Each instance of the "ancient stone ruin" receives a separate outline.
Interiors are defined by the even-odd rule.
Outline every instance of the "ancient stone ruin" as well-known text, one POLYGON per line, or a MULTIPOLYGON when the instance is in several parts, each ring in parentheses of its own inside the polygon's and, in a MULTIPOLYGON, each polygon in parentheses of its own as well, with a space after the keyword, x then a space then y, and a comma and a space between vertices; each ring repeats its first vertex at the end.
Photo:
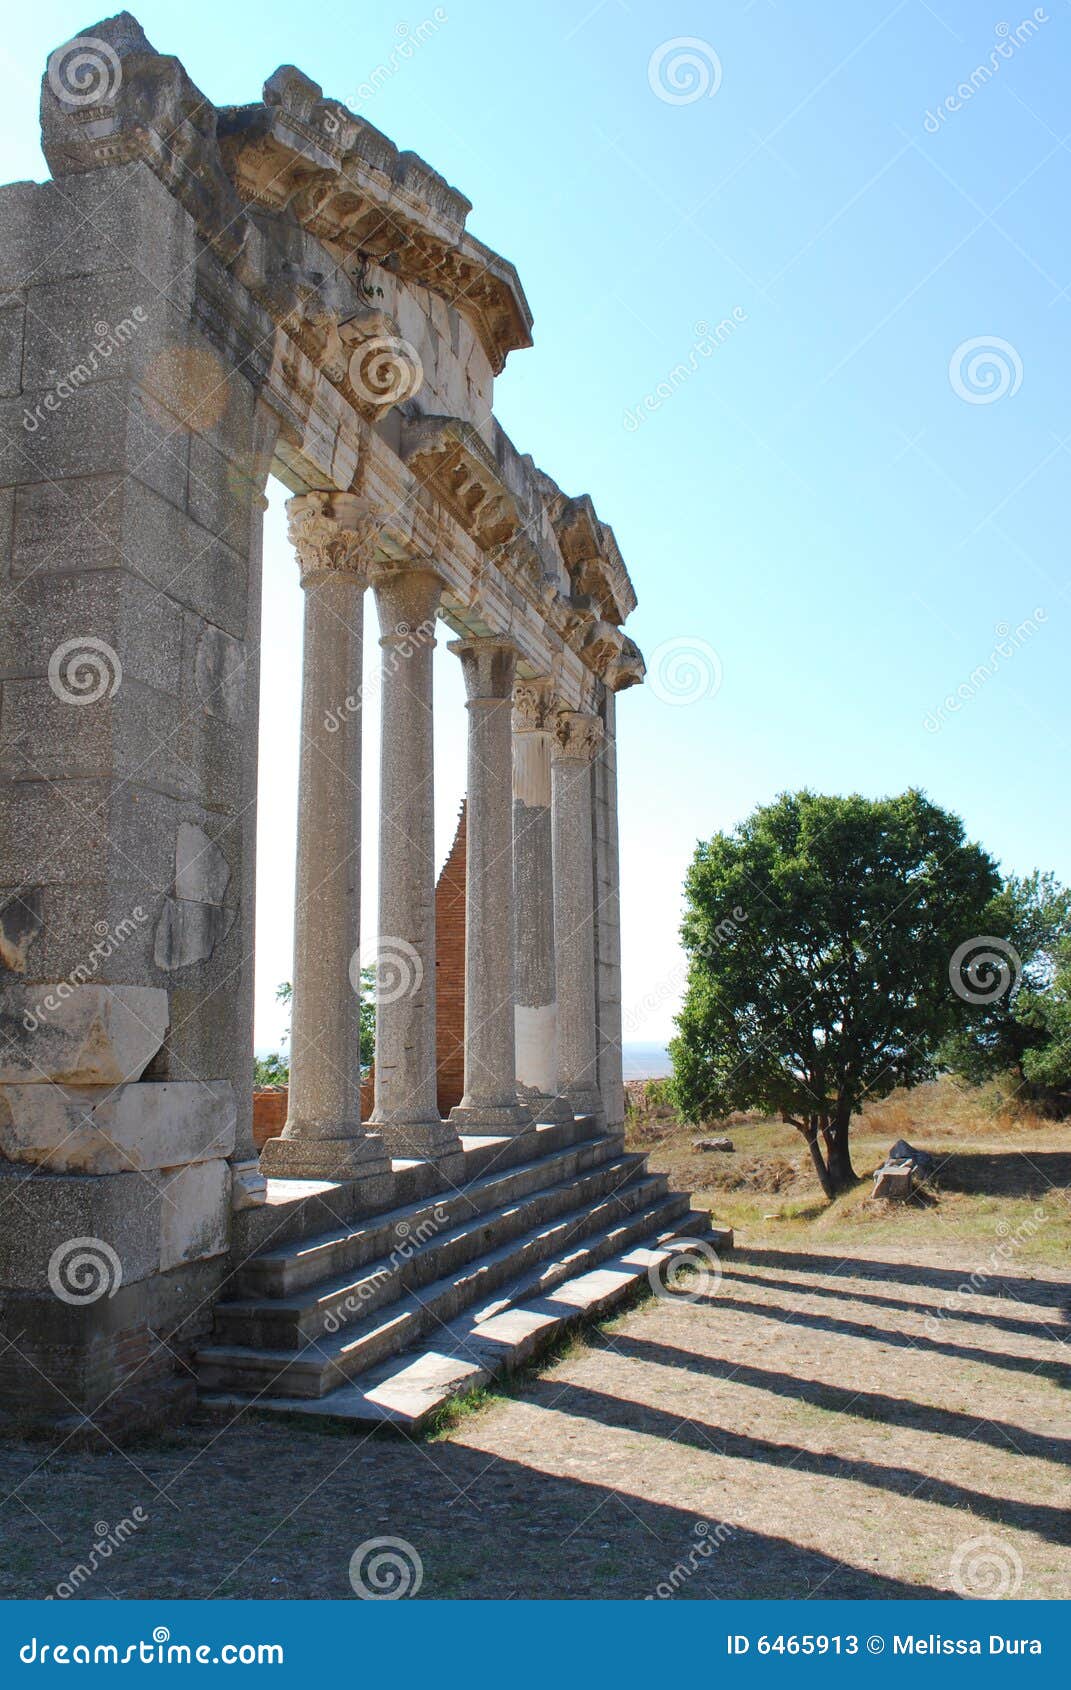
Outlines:
POLYGON ((644 676, 640 652, 622 629, 636 598, 614 537, 586 496, 569 497, 510 442, 492 414, 493 383, 510 353, 531 345, 531 314, 514 268, 467 231, 468 200, 289 65, 273 72, 257 104, 217 109, 124 12, 53 53, 42 81, 42 140, 52 179, 0 190, 0 368, 5 386, 0 479, 6 559, 2 697, 3 864, 0 1161, 3 1409, 18 1418, 108 1428, 189 1410, 198 1386, 208 1402, 402 1420, 528 1350, 566 1317, 606 1305, 653 1264, 688 1204, 623 1150, 615 699, 644 676), (268 474, 282 479, 305 606, 291 1085, 286 1129, 255 1156, 251 1119, 261 528, 268 474), (468 744, 464 1095, 444 1120, 437 1108, 431 679, 434 639, 445 630, 465 676, 468 744), (378 1002, 374 1105, 362 1121, 358 1045, 362 692, 371 680, 381 694, 378 1002), (363 600, 370 586, 381 635, 381 674, 362 677, 363 600))

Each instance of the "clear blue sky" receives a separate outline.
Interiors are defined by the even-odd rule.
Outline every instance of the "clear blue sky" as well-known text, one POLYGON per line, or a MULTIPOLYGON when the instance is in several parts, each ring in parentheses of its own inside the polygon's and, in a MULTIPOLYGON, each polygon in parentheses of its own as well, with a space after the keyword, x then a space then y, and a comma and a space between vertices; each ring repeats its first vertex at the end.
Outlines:
MULTIPOLYGON (((478 0, 432 5, 143 4, 135 11, 158 50, 175 53, 216 104, 254 100, 275 65, 292 61, 455 184, 474 202, 469 228, 517 264, 535 314, 535 349, 512 355, 495 406, 510 435, 571 493, 587 490, 615 530, 641 599, 630 629, 650 656, 667 640, 713 647, 722 683, 714 695, 683 706, 646 689, 624 695, 620 707, 626 1036, 655 1039, 668 1033, 675 1004, 680 881, 694 844, 788 786, 881 794, 919 783, 1011 870, 1050 867, 1069 880, 1067 563, 1071 478, 1069 402, 1071 29, 1067 0, 1002 13, 964 0, 751 0, 712 5, 630 0, 509 6, 478 0), (698 71, 717 91, 674 103, 650 60, 677 36, 697 39, 698 71), (439 24, 371 99, 358 89, 424 19, 439 24), (736 310, 735 326, 712 356, 694 355, 698 323, 713 327, 736 310), (696 365, 638 425, 625 421, 675 368, 696 365), (980 679, 1000 636, 1041 611, 1025 636, 980 679), (971 374, 968 342, 996 342, 996 363, 971 374), (975 673, 969 696, 935 725, 933 712, 975 673)), ((269 988, 287 973, 299 603, 277 500, 269 514, 266 600, 271 823, 263 854, 259 1042, 275 1034, 269 988)), ((3 179, 46 174, 37 144, 37 83, 49 49, 96 21, 79 5, 10 8, 4 27, 3 179)), ((460 795, 463 724, 453 660, 437 652, 440 838, 444 849, 460 795)))

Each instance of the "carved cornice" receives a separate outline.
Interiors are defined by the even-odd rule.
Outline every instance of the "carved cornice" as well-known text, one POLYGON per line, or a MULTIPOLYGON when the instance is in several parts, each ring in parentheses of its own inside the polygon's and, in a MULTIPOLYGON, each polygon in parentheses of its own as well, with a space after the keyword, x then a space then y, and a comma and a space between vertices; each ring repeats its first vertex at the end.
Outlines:
POLYGON ((621 624, 636 607, 636 596, 611 528, 600 521, 588 494, 569 499, 547 476, 542 481, 551 522, 576 595, 589 597, 603 619, 614 624, 621 624))
POLYGON ((604 735, 603 724, 599 717, 583 711, 562 710, 557 713, 554 725, 553 757, 557 760, 590 761, 600 748, 604 735))
POLYGON ((520 529, 521 519, 512 495, 502 480, 496 460, 477 430, 469 423, 453 417, 425 416, 409 420, 403 427, 401 455, 422 484, 436 495, 484 551, 508 546, 520 529))
POLYGON ((200 92, 176 58, 157 53, 134 18, 124 12, 93 27, 93 39, 107 58, 102 90, 88 103, 73 89, 66 100, 55 54, 42 84, 42 146, 54 177, 142 159, 192 215, 203 238, 259 298, 265 292, 264 261, 252 213, 271 211, 325 243, 337 264, 371 256, 396 273, 446 299, 471 322, 496 374, 511 350, 531 345, 531 314, 514 267, 463 229, 470 203, 413 153, 403 153, 370 125, 322 96, 322 88, 291 66, 280 67, 264 86, 263 104, 217 109, 200 92))
POLYGON ((404 278, 443 296, 471 321, 497 374, 510 350, 531 345, 531 314, 514 268, 463 229, 470 203, 413 153, 400 153, 384 135, 337 103, 324 99, 321 87, 291 66, 283 66, 265 83, 263 104, 220 110, 219 135, 225 166, 242 202, 288 213, 344 260, 356 254, 372 256, 404 278))
POLYGON ((363 589, 366 584, 383 521, 367 502, 353 494, 324 491, 317 491, 296 496, 287 502, 288 537, 297 554, 303 587, 307 587, 333 573, 342 573, 353 578, 356 585, 363 589))

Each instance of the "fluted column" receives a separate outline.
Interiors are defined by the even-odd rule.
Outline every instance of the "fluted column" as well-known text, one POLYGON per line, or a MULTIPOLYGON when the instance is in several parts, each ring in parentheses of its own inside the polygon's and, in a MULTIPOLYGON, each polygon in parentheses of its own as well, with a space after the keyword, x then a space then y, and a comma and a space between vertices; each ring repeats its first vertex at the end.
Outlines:
POLYGON ((552 759, 552 823, 554 872, 555 940, 557 983, 559 1089, 577 1114, 604 1115, 598 1084, 597 1026, 595 997, 594 880, 592 813, 592 761, 602 739, 602 725, 598 717, 581 711, 560 711, 556 717, 552 759))
POLYGON ((450 1116, 464 1132, 522 1132, 531 1125, 531 1115, 517 1101, 511 932, 513 900, 511 738, 512 691, 516 653, 512 643, 491 636, 453 641, 450 647, 461 659, 468 697, 465 1061, 465 1092, 450 1116))
POLYGON ((432 660, 442 579, 430 568, 401 564, 372 574, 381 631, 381 719, 379 889, 376 983, 375 1101, 371 1121, 395 1155, 439 1161, 461 1155, 457 1131, 440 1118, 437 1102, 435 968, 435 905, 432 660))
POLYGON ((361 711, 338 708, 347 697, 360 694, 362 672, 363 596, 378 526, 365 502, 351 494, 316 492, 292 498, 287 505, 290 538, 297 551, 305 597, 301 751, 300 756, 289 1115, 283 1134, 264 1145, 262 1170, 271 1176, 331 1180, 374 1180, 387 1190, 391 1165, 382 1138, 363 1132, 360 1117, 359 979, 361 711))
POLYGON ((571 1120, 571 1106, 558 1095, 552 829, 551 824, 551 742, 558 703, 549 678, 519 679, 514 686, 513 705, 514 996, 518 1094, 537 1120, 571 1120))

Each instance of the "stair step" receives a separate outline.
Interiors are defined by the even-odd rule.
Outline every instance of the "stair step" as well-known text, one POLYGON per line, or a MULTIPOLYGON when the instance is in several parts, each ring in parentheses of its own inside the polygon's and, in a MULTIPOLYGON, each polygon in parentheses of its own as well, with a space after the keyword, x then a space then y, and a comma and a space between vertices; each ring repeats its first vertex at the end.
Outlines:
POLYGON ((722 1254, 732 1248, 732 1232, 709 1228, 705 1217, 688 1213, 684 1229, 649 1227, 638 1242, 627 1242, 601 1256, 598 1264, 561 1281, 552 1296, 529 1294, 519 1280, 499 1312, 475 1311, 449 1325, 428 1347, 402 1355, 318 1399, 249 1397, 216 1391, 202 1396, 203 1407, 213 1412, 301 1417, 346 1428, 389 1427, 413 1433, 453 1400, 522 1364, 545 1349, 569 1326, 607 1314, 647 1281, 651 1273, 677 1253, 683 1238, 705 1238, 722 1254))
POLYGON ((622 1153, 621 1135, 603 1134, 573 1143, 529 1162, 485 1174, 461 1187, 421 1201, 261 1251, 239 1266, 228 1289, 236 1299, 288 1298, 326 1279, 346 1274, 406 1248, 414 1238, 423 1241, 545 1187, 561 1183, 622 1153))
MULTIPOLYGON (((428 1232, 410 1228, 391 1253, 350 1272, 325 1278, 291 1296, 224 1300, 216 1305, 213 1338, 216 1344, 296 1350, 313 1340, 356 1327, 405 1295, 455 1272, 469 1262, 566 1213, 612 1195, 645 1172, 645 1157, 632 1154, 601 1162, 571 1178, 527 1192, 499 1208, 478 1212, 453 1229, 445 1226, 445 1205, 439 1208, 442 1225, 431 1219, 428 1232)), ((510 1181, 492 1182, 508 1188, 510 1181)))
POLYGON ((482 1256, 463 1269, 393 1303, 384 1317, 312 1342, 298 1351, 222 1344, 207 1344, 196 1356, 202 1390, 230 1389, 274 1396, 320 1397, 401 1350, 414 1345, 430 1330, 449 1321, 511 1280, 528 1283, 534 1266, 557 1254, 576 1260, 576 1240, 586 1239, 585 1258, 601 1249, 608 1255, 626 1243, 672 1224, 688 1207, 688 1197, 664 1194, 664 1176, 646 1176, 595 1203, 571 1211, 555 1221, 482 1256))

